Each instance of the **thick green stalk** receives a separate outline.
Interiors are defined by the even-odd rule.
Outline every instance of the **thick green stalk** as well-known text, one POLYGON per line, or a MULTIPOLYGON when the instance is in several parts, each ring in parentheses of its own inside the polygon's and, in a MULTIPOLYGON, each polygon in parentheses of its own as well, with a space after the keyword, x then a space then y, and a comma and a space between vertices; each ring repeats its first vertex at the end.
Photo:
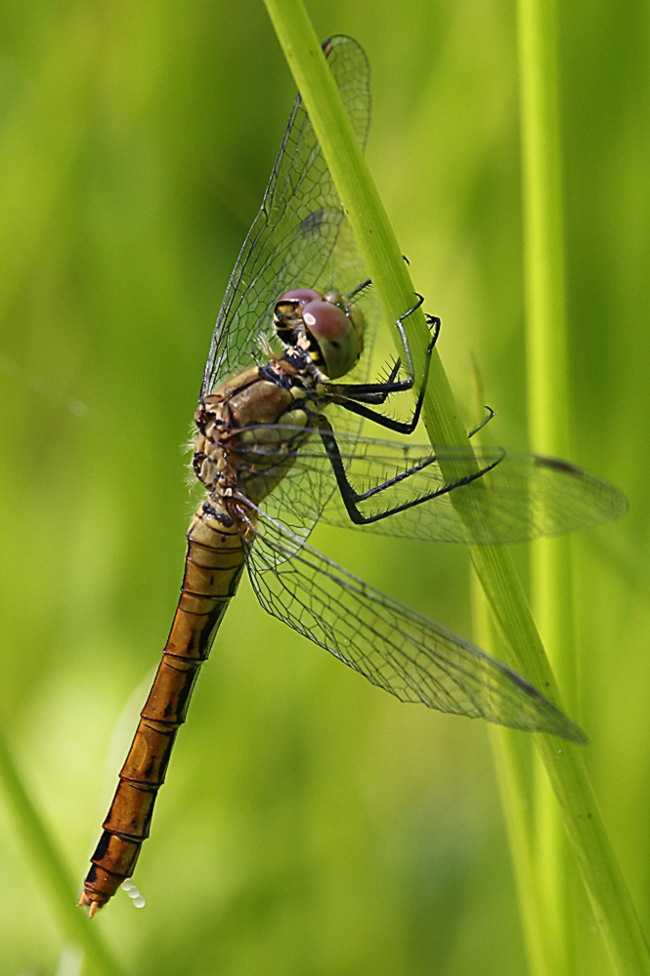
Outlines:
MULTIPOLYGON (((405 263, 346 112, 341 103, 335 83, 326 65, 320 46, 301 0, 264 0, 290 67, 303 97, 349 221, 388 320, 394 321, 414 305, 414 289, 405 263)), ((437 444, 452 444, 465 442, 466 434, 438 356, 434 355, 431 365, 427 393, 427 414, 437 444)), ((421 374, 429 335, 422 311, 417 309, 405 322, 413 354, 416 377, 421 374)))
MULTIPOLYGON (((579 749, 571 744, 550 736, 535 735, 535 741, 552 785, 583 881, 615 973, 625 976, 650 973, 650 954, 624 880, 609 841, 597 802, 579 749)), ((529 611, 525 596, 508 552, 485 548, 473 552, 474 565, 501 632, 505 638, 509 663, 523 674, 535 685, 557 701, 555 682, 529 611)))
MULTIPOLYGON (((536 853, 539 846, 536 828, 536 807, 531 776, 531 742, 505 728, 490 726, 489 736, 509 841, 521 918, 530 972, 534 976, 549 976, 558 957, 557 938, 553 938, 548 925, 543 894, 540 890, 539 865, 536 861, 536 853)), ((477 577, 473 572, 471 579, 471 592, 475 635, 480 646, 499 660, 507 656, 477 577)), ((475 365, 477 392, 475 410, 479 411, 485 399, 480 371, 475 365)), ((533 766, 536 773, 544 772, 540 759, 533 766)), ((557 805, 545 776, 550 798, 557 812, 557 805)), ((481 443, 484 435, 480 431, 473 440, 481 443)))
MULTIPOLYGON (((412 303, 413 290, 404 261, 343 107, 313 29, 301 0, 265 0, 266 6, 306 106, 346 212, 388 318, 397 319, 412 303)), ((577 747, 553 737, 536 735, 536 741, 554 787, 584 881, 617 974, 650 973, 650 958, 629 895, 612 851, 577 747)), ((472 562, 510 652, 510 663, 553 699, 557 699, 555 683, 509 552, 491 547, 472 548, 472 562)), ((426 425, 433 444, 466 443, 466 435, 438 355, 433 356, 426 400, 426 425)), ((421 366, 429 334, 421 315, 411 315, 406 322, 414 354, 416 372, 421 366)))
MULTIPOLYGON (((519 77, 523 197, 528 413, 531 446, 537 453, 570 457, 568 363, 562 201, 562 172, 560 135, 556 9, 554 0, 518 0, 519 77)), ((536 766, 535 840, 541 928, 545 931, 546 963, 543 972, 559 976, 575 972, 575 927, 571 925, 571 907, 575 900, 571 895, 572 864, 567 855, 567 839, 548 778, 538 762, 536 766)), ((531 550, 531 593, 534 614, 565 697, 575 709, 576 693, 571 540, 567 538, 538 540, 531 550)))
POLYGON ((13 816, 17 833, 22 839, 26 853, 31 861, 43 886, 44 893, 50 900, 56 913, 65 940, 82 948, 86 954, 88 969, 99 976, 122 976, 123 972, 109 951, 97 927, 89 925, 87 915, 76 906, 77 889, 52 838, 35 807, 21 778, 4 736, 0 730, 0 779, 6 804, 13 816))
MULTIPOLYGON (((536 867, 534 862, 532 810, 530 785, 527 781, 527 772, 530 767, 530 753, 522 739, 510 730, 496 726, 489 726, 489 736, 515 872, 515 879, 530 968, 534 976, 543 976, 547 970, 546 962, 547 954, 546 934, 540 923, 539 895, 536 883, 536 867)), ((499 639, 487 603, 476 574, 472 574, 471 587, 474 633, 481 647, 498 658, 503 656, 497 648, 499 639)))
MULTIPOLYGON (((531 445, 536 452, 557 456, 570 456, 570 396, 567 329, 558 79, 558 59, 554 0, 518 0, 519 63, 524 232, 524 245, 528 410, 531 445)), ((570 572, 562 562, 570 555, 564 541, 546 540, 532 551, 539 579, 539 609, 556 669, 567 682, 562 682, 565 698, 576 698, 571 635, 573 624, 570 572)))

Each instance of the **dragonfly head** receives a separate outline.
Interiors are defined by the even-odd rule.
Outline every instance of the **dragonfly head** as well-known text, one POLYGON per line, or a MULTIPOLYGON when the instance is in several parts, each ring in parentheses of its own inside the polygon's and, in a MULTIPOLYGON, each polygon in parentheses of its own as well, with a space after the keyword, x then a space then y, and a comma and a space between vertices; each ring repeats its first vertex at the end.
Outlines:
POLYGON ((354 367, 363 350, 364 317, 359 306, 348 302, 340 292, 332 290, 322 294, 312 289, 295 289, 282 295, 276 305, 274 319, 276 333, 285 346, 302 348, 317 368, 332 380, 342 377, 354 367))

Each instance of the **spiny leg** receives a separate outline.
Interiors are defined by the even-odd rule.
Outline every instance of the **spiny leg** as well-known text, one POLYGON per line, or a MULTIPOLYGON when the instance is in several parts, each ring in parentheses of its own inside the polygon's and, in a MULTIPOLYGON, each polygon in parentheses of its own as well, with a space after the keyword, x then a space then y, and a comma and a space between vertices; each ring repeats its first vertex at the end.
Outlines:
POLYGON ((396 380, 401 364, 400 358, 395 362, 386 381, 381 383, 363 384, 331 384, 326 387, 326 391, 331 397, 332 402, 339 404, 349 411, 391 430, 408 435, 413 432, 419 420, 427 384, 432 353, 440 332, 440 321, 437 317, 426 315, 426 319, 432 334, 432 338, 426 350, 424 371, 417 398, 411 418, 407 421, 398 421, 370 408, 367 404, 383 404, 390 394, 412 389, 414 382, 414 372, 409 343, 403 325, 403 320, 422 304, 422 296, 418 296, 418 303, 403 316, 396 323, 405 351, 408 377, 400 381, 396 380))
POLYGON ((496 415, 496 411, 487 405, 483 408, 487 411, 487 415, 479 424, 472 428, 468 434, 468 439, 471 438, 487 425, 496 415))
POLYGON ((422 496, 391 508, 383 512, 368 516, 364 516, 358 505, 420 472, 438 460, 433 454, 418 464, 362 493, 357 492, 348 479, 332 427, 323 415, 317 418, 321 438, 334 472, 342 499, 352 522, 359 525, 369 524, 406 510, 446 494, 459 487, 470 484, 497 466, 503 458, 499 457, 490 464, 422 496))

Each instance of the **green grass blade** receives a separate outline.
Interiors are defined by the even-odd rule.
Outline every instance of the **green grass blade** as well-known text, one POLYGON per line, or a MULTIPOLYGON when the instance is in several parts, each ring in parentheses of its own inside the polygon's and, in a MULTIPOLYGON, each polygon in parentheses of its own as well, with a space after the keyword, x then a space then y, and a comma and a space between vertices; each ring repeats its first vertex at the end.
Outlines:
MULTIPOLYGON (((571 744, 550 736, 536 735, 536 744, 553 788, 584 884, 615 972, 620 975, 650 973, 650 956, 634 907, 607 835, 599 808, 580 751, 571 744)), ((472 550, 473 563, 500 629, 506 640, 509 663, 557 701, 555 681, 531 616, 524 593, 509 555, 506 551, 485 548, 472 550)))
POLYGON ((86 954, 87 968, 98 976, 123 976, 123 971, 113 957, 100 934, 99 929, 89 923, 86 913, 76 907, 78 885, 74 884, 54 841, 35 807, 23 782, 5 737, 0 730, 0 780, 7 806, 13 815, 17 834, 21 837, 26 851, 54 908, 65 940, 84 949, 86 954))
MULTIPOLYGON (((308 110, 324 154, 387 316, 397 318, 409 307, 413 294, 406 266, 356 141, 303 4, 298 0, 265 0, 266 6, 308 110)), ((576 747, 550 736, 536 736, 537 744, 551 780, 577 858, 577 861, 616 973, 650 973, 650 957, 624 881, 610 845, 583 762, 576 747)), ((472 549, 473 564, 497 622, 510 648, 510 664, 557 701, 556 685, 509 552, 485 547, 472 549)), ((432 443, 462 443, 466 436, 447 380, 437 355, 432 360, 426 404, 426 424, 432 443)), ((423 359, 428 334, 421 314, 408 317, 409 337, 413 348, 416 372, 423 359)))
MULTIPOLYGON (((522 158, 528 414, 531 447, 538 453, 556 456, 571 456, 569 429, 569 390, 559 105, 556 9, 554 0, 518 0, 519 78, 522 158)), ((572 864, 567 855, 567 839, 549 781, 540 764, 536 764, 535 815, 535 850, 539 890, 540 915, 536 923, 544 934, 545 960, 540 972, 560 976, 574 972, 575 930, 571 925, 571 907, 576 898, 571 894, 572 864)), ((565 697, 576 708, 576 691, 571 540, 564 538, 537 541, 531 548, 531 594, 534 615, 565 697)))
MULTIPOLYGON (((534 860, 534 838, 532 792, 526 775, 530 765, 530 753, 521 737, 504 728, 489 726, 489 736, 510 846, 518 900, 531 972, 537 976, 546 973, 547 949, 545 932, 540 923, 539 893, 536 883, 536 866, 534 860)), ((474 632, 480 645, 499 659, 498 640, 485 596, 476 575, 472 574, 471 589, 474 632)))
MULTIPOLYGON (((290 67, 306 105, 342 202, 387 318, 394 321, 414 305, 414 290, 407 267, 346 113, 303 4, 298 0, 265 0, 266 6, 290 67)), ((466 435, 447 380, 438 357, 434 350, 427 391, 427 417, 437 443, 453 444, 465 441, 466 435)), ((411 345, 416 376, 421 375, 429 334, 422 311, 418 309, 404 322, 411 345)))

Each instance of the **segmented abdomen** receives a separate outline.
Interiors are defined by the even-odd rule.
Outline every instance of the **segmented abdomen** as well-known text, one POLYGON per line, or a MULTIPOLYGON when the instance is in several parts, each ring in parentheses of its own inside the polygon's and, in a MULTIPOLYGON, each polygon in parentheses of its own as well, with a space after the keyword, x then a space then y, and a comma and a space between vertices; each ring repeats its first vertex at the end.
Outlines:
POLYGON ((214 636, 229 602, 236 590, 244 563, 244 543, 237 527, 221 504, 205 501, 198 509, 187 532, 188 544, 181 594, 168 640, 130 750, 119 777, 119 783, 86 879, 79 903, 90 905, 90 915, 107 902, 124 880, 132 875, 143 841, 147 838, 157 792, 163 782, 178 728, 184 722, 199 668, 208 655, 214 636))

